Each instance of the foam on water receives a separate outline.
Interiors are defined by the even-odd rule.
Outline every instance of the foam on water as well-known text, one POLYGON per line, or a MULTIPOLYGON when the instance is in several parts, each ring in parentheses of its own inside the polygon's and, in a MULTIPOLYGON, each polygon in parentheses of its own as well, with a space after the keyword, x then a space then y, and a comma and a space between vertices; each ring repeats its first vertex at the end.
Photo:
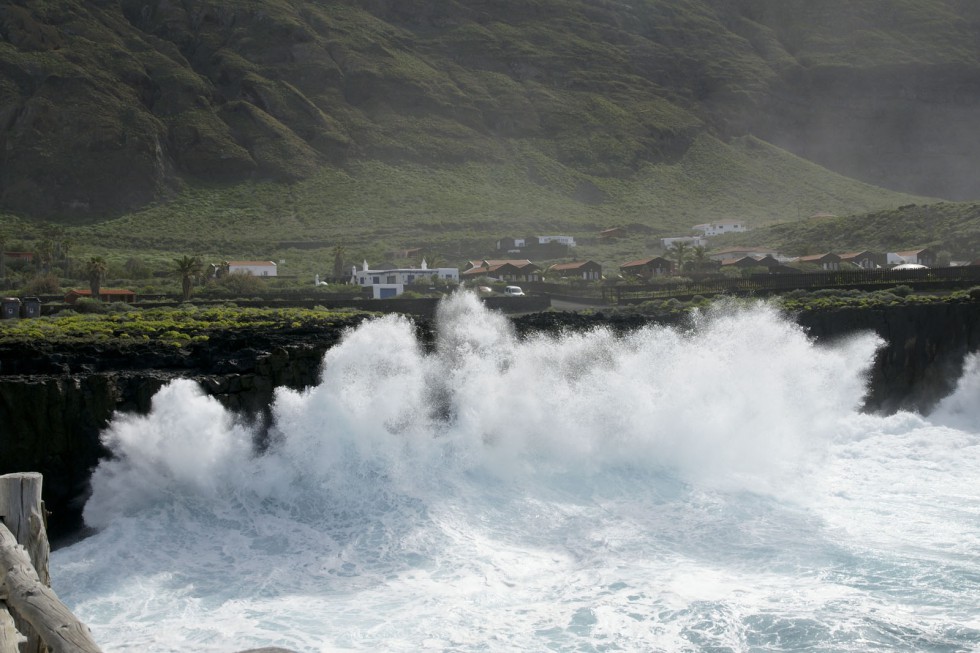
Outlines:
POLYGON ((117 457, 98 466, 84 517, 99 533, 54 554, 55 589, 91 627, 106 651, 229 651, 274 644, 302 651, 363 650, 908 650, 960 651, 980 647, 980 487, 980 417, 974 397, 980 388, 980 363, 971 360, 957 390, 928 418, 916 415, 870 416, 858 412, 878 340, 870 335, 820 347, 769 305, 719 306, 683 329, 647 328, 621 338, 607 331, 516 339, 502 316, 486 311, 472 295, 458 295, 440 307, 434 351, 424 351, 406 319, 386 316, 352 331, 325 356, 321 384, 304 392, 278 390, 270 446, 260 454, 252 449, 253 434, 191 382, 174 382, 155 395, 149 416, 117 416, 104 436, 117 457))

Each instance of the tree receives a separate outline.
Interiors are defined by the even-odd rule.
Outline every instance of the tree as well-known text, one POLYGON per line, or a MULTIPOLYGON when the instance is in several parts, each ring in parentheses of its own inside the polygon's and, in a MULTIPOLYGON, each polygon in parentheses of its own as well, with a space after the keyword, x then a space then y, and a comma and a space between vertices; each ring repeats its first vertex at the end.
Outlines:
POLYGON ((38 275, 50 272, 50 267, 54 254, 54 244, 49 238, 44 238, 39 244, 35 251, 36 267, 36 271, 38 275))
POLYGON ((342 279, 345 275, 345 269, 344 258, 346 254, 346 249, 343 245, 334 246, 333 253, 334 257, 333 266, 333 279, 342 279))
POLYGON ((695 271, 701 271, 704 269, 707 259, 707 249, 702 245, 697 245, 692 250, 691 257, 692 263, 693 261, 695 271))
POLYGON ((60 244, 63 264, 63 268, 65 276, 70 276, 72 267, 71 260, 69 255, 74 245, 74 241, 66 237, 60 244))
POLYGON ((194 279, 202 274, 203 270, 203 262, 197 257, 190 257, 186 255, 178 259, 174 259, 175 266, 174 271, 182 285, 182 298, 184 302, 189 299, 192 286, 194 279))
POLYGON ((108 270, 108 264, 104 258, 100 256, 96 256, 89 259, 84 266, 84 272, 90 286, 91 294, 93 300, 98 300, 100 296, 101 285, 105 275, 108 270))
POLYGON ((670 253, 672 258, 676 263, 676 273, 679 274, 682 272, 684 264, 688 259, 690 255, 689 244, 683 241, 673 242, 670 248, 670 253))
POLYGON ((0 231, 0 279, 6 279, 5 258, 5 250, 9 240, 9 238, 6 232, 0 231))

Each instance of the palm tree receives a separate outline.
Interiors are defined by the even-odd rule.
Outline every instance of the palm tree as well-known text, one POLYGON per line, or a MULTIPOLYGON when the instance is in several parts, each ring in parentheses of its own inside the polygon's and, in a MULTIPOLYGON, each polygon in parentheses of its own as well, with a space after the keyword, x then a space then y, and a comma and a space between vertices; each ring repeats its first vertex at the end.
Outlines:
POLYGON ((690 254, 689 249, 689 244, 683 241, 673 242, 670 248, 670 252, 674 261, 676 262, 676 273, 679 274, 682 272, 685 261, 689 258, 690 254))
POLYGON ((707 250, 705 246, 701 245, 697 245, 692 249, 691 258, 694 264, 694 269, 699 272, 704 269, 707 258, 707 250))
POLYGON ((54 243, 45 237, 39 244, 35 252, 37 267, 36 265, 37 274, 50 272, 51 261, 54 255, 54 243))
POLYGON ((0 231, 0 279, 5 279, 6 275, 5 266, 5 250, 8 243, 8 236, 6 232, 0 231))
POLYGON ((192 284, 194 279, 202 274, 203 270, 203 262, 197 257, 190 257, 186 255, 178 259, 174 259, 175 266, 174 271, 176 275, 180 280, 182 285, 182 295, 183 301, 188 301, 191 291, 192 284))
POLYGON ((108 269, 108 265, 104 258, 100 256, 96 256, 89 259, 84 266, 84 272, 89 282, 92 299, 99 299, 100 296, 101 284, 108 269))
POLYGON ((342 279, 345 275, 345 271, 344 258, 346 254, 346 248, 342 245, 336 245, 333 250, 334 259, 333 264, 333 279, 342 279))
POLYGON ((73 247, 74 243, 73 239, 65 238, 60 245, 65 277, 66 276, 70 276, 71 272, 71 260, 69 255, 73 247))

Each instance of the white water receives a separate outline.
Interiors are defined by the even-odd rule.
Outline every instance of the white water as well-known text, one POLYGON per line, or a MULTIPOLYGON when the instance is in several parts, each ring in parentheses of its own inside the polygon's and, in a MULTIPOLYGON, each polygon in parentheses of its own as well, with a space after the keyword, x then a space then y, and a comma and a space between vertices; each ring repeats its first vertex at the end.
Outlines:
POLYGON ((719 309, 686 330, 649 328, 620 339, 605 331, 517 342, 502 317, 484 311, 476 299, 462 294, 442 306, 436 352, 423 353, 407 321, 389 316, 360 327, 326 355, 322 384, 306 392, 280 391, 276 400, 274 443, 263 455, 252 452, 250 432, 190 382, 175 382, 159 392, 148 417, 118 415, 105 436, 118 458, 99 466, 84 517, 99 533, 53 554, 54 587, 108 651, 229 651, 275 645, 302 651, 965 651, 980 647, 980 363, 971 359, 959 388, 933 415, 870 416, 858 412, 877 342, 871 335, 831 347, 816 346, 794 325, 767 306, 719 309))

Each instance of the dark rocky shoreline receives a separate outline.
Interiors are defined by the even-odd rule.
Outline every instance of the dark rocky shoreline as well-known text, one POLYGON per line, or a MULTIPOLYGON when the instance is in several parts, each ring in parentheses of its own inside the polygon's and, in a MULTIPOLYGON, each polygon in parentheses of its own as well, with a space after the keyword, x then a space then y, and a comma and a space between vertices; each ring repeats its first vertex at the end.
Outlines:
MULTIPOLYGON (((38 471, 45 475, 44 498, 53 515, 49 525, 53 541, 70 536, 82 527, 81 514, 91 471, 107 453, 98 437, 116 411, 148 413, 152 397, 161 386, 177 377, 197 380, 207 393, 250 422, 265 426, 276 386, 302 389, 318 382, 323 354, 341 339, 345 328, 356 326, 367 317, 355 316, 340 324, 320 329, 226 332, 184 349, 167 346, 103 344, 66 347, 47 345, 0 348, 0 472, 38 471)), ((954 388, 967 354, 980 349, 980 302, 966 300, 931 304, 910 304, 878 308, 845 308, 806 312, 796 319, 819 343, 873 330, 885 341, 871 372, 864 409, 873 412, 916 411, 926 413, 954 388)), ((518 335, 588 329, 603 326, 623 333, 655 321, 639 314, 605 313, 542 312, 510 318, 518 335)), ((427 319, 414 317, 420 341, 427 347, 433 342, 433 324, 427 319)))

